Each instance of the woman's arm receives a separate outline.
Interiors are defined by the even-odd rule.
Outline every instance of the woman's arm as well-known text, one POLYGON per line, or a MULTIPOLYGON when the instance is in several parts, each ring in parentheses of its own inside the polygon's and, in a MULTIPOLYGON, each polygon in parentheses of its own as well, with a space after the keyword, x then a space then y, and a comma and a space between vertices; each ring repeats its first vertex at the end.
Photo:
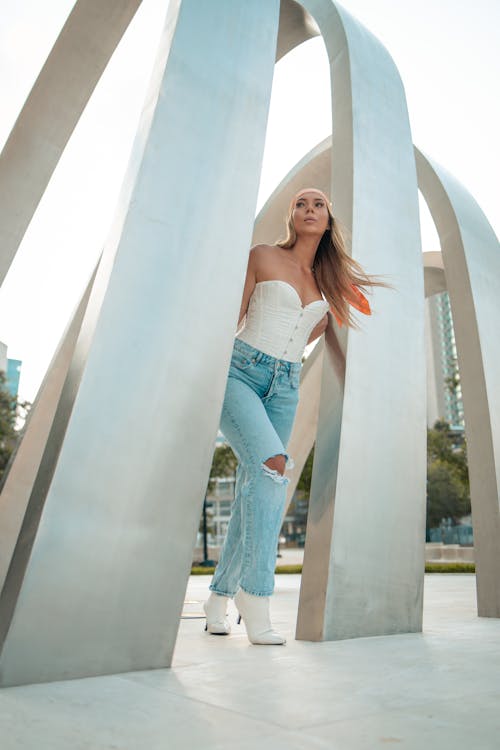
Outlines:
POLYGON ((307 345, 311 343, 316 339, 323 334, 326 329, 328 325, 328 313, 327 312, 323 318, 320 321, 313 329, 311 333, 307 342, 307 345))
POLYGON ((262 246, 258 245, 250 250, 245 281, 244 286, 237 328, 238 329, 247 311, 250 298, 256 284, 256 271, 260 249, 262 246))

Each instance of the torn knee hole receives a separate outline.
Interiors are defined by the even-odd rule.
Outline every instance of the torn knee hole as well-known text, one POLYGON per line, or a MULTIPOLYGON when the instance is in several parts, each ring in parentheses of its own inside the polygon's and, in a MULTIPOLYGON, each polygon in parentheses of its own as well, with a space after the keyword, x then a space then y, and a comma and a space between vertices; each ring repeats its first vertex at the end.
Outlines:
POLYGON ((289 480, 288 478, 284 476, 284 472, 286 465, 286 457, 282 454, 277 455, 268 459, 261 464, 264 474, 268 476, 281 485, 282 483, 288 484, 289 480), (281 467, 282 471, 279 470, 281 467))
POLYGON ((269 468, 277 471, 283 475, 285 470, 286 462, 286 458, 284 454, 278 454, 271 457, 264 461, 264 465, 269 468))

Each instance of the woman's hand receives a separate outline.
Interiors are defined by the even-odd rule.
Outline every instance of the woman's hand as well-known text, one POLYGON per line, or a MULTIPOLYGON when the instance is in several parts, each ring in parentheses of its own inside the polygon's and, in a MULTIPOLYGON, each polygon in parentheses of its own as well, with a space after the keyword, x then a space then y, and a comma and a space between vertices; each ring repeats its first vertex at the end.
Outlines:
POLYGON ((311 333, 307 342, 307 345, 311 343, 324 333, 328 325, 328 313, 325 313, 325 315, 313 329, 311 333))

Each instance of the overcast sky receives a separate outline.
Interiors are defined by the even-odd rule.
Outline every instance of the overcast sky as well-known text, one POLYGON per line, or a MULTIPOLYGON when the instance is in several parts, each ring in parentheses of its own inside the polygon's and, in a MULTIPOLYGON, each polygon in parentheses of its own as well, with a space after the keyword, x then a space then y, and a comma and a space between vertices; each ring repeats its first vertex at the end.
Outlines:
MULTIPOLYGON (((19 395, 32 401, 64 328, 105 241, 139 116, 168 0, 145 0, 109 65, 69 143, 0 292, 0 340, 8 345, 8 357, 24 360, 19 395)), ((500 165, 500 127, 498 30, 500 26, 500 2, 496 0, 418 0, 346 0, 341 4, 383 42, 397 65, 405 87, 414 143, 458 178, 476 198, 498 235, 500 231, 498 176, 500 165)), ((276 65, 258 204, 259 209, 287 171, 331 130, 328 65, 323 42, 319 38, 307 42, 276 65), (294 107, 295 91, 300 91, 302 107, 294 107)), ((0 147, 4 143, 30 89, 73 4, 72 0, 0 0, 0 147)), ((423 251, 437 249, 437 238, 426 208, 421 199, 423 251)))

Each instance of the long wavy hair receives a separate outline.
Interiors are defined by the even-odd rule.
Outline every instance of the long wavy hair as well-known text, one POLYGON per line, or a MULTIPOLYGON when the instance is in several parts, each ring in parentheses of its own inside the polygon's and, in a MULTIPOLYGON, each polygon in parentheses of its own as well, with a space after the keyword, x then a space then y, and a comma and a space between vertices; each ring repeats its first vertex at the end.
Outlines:
MULTIPOLYGON (((374 286, 393 288, 391 284, 382 281, 380 276, 367 274, 359 263, 347 253, 345 238, 347 230, 333 215, 328 197, 320 190, 311 187, 311 191, 322 193, 325 200, 329 216, 329 223, 318 245, 312 268, 317 284, 330 305, 330 309, 339 323, 352 328, 359 328, 349 306, 351 304, 360 309, 364 306, 357 289, 368 294, 374 286)), ((287 249, 293 248, 297 238, 292 216, 297 196, 308 189, 304 189, 298 192, 291 201, 286 221, 287 235, 285 239, 276 241, 275 245, 287 249)))

